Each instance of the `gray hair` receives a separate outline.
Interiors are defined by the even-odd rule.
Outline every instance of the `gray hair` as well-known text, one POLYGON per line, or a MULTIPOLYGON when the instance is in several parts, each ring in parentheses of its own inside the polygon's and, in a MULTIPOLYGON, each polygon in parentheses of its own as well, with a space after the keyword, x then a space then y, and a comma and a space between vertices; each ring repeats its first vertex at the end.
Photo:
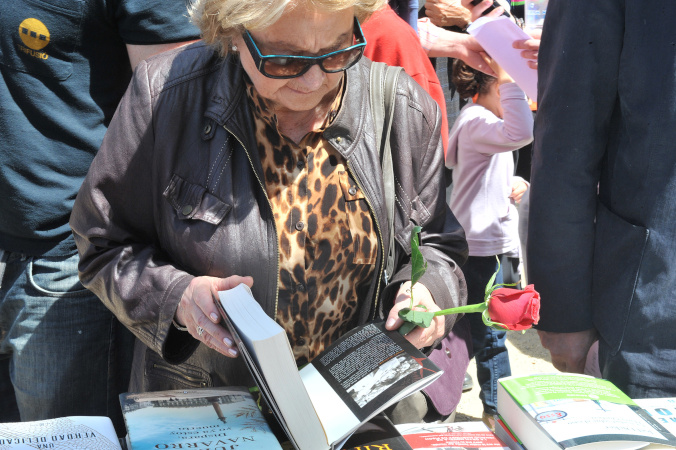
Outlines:
POLYGON ((227 55, 234 37, 243 33, 245 29, 250 30, 258 30, 266 28, 274 23, 281 17, 285 10, 303 4, 311 8, 326 11, 341 11, 351 7, 355 7, 355 15, 360 22, 367 20, 370 15, 385 5, 388 0, 193 0, 189 8, 190 19, 200 30, 202 39, 208 44, 212 46, 223 56, 227 55))

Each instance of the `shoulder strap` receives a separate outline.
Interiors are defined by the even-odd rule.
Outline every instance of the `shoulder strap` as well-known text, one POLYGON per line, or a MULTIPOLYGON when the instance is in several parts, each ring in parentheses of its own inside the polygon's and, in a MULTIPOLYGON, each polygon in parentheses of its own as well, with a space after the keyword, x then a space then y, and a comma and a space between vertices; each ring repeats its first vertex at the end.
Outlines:
POLYGON ((402 68, 390 66, 379 62, 372 62, 370 77, 370 102, 374 121, 376 141, 380 156, 385 192, 385 199, 388 215, 390 234, 390 238, 385 269, 385 283, 388 283, 394 269, 394 220, 395 198, 395 185, 391 151, 390 142, 390 134, 394 112, 394 100, 396 93, 397 81, 402 68))

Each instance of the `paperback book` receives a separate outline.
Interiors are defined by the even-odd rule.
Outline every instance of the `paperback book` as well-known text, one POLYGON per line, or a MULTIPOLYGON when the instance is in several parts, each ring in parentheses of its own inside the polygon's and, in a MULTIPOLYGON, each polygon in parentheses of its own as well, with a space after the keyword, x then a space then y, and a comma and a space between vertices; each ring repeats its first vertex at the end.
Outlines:
POLYGON ((550 450, 578 448, 611 449, 615 450, 643 448, 652 443, 671 448, 676 447, 676 437, 635 402, 609 381, 580 374, 555 373, 508 377, 498 380, 498 413, 512 432, 527 449, 550 450))
POLYGON ((45 420, 13 423, 0 423, 0 450, 54 449, 69 449, 73 450, 84 449, 113 450, 121 450, 121 446, 111 420, 107 417, 91 416, 71 416, 45 420))
POLYGON ((444 424, 422 423, 399 424, 395 427, 414 450, 426 450, 430 449, 441 450, 508 450, 507 446, 497 438, 483 422, 457 422, 444 424))
POLYGON ((383 323, 371 323, 357 327, 339 339, 299 371, 284 329, 266 314, 254 298, 246 285, 241 284, 233 289, 219 292, 220 299, 217 303, 234 338, 261 392, 294 447, 300 450, 312 450, 339 449, 354 431, 384 409, 435 381, 443 373, 428 358, 397 332, 385 330, 383 323))
POLYGON ((226 449, 249 450, 259 449, 282 450, 280 445, 251 394, 243 387, 230 387, 163 391, 142 393, 126 393, 119 396, 127 432, 127 450, 188 449, 226 449))

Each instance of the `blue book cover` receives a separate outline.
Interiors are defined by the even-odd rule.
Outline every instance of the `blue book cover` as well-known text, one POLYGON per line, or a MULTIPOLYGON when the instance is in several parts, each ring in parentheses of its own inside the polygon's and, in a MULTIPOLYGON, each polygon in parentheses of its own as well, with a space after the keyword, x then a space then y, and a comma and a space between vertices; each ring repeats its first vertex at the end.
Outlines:
POLYGON ((182 448, 198 449, 235 448, 239 450, 256 449, 282 449, 278 441, 248 390, 243 387, 193 389, 138 393, 127 393, 119 395, 127 431, 127 444, 130 450, 156 450, 182 448))

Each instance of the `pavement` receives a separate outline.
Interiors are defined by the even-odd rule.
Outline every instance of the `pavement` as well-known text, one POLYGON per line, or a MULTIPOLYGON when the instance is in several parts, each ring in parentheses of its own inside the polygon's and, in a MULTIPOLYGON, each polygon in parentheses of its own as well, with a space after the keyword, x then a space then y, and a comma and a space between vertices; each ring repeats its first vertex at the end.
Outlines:
MULTIPOLYGON (((507 343, 512 375, 528 375, 538 373, 545 373, 558 372, 552 365, 548 351, 542 347, 536 330, 530 329, 524 333, 517 331, 509 331, 507 337, 507 343)), ((479 389, 476 379, 476 363, 471 359, 468 370, 475 383, 473 389, 462 394, 461 400, 456 410, 455 422, 476 421, 482 420, 483 407, 479 397, 479 389)))

